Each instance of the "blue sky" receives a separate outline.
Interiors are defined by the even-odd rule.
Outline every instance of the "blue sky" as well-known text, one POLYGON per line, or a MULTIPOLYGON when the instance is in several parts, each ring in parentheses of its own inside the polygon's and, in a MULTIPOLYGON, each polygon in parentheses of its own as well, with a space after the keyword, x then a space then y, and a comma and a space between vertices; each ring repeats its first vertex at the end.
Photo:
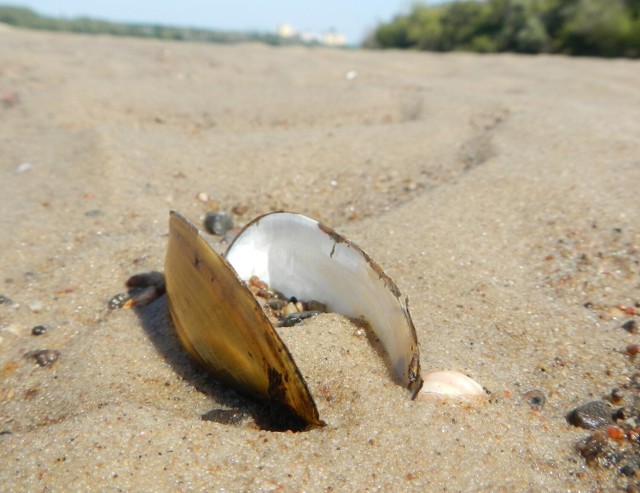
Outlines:
POLYGON ((99 0, 95 1, 81 0, 16 0, 2 3, 17 4, 31 8, 42 14, 70 17, 85 16, 115 21, 153 23, 227 30, 257 30, 265 32, 275 32, 279 23, 288 23, 299 31, 325 32, 332 28, 346 35, 350 43, 356 44, 380 22, 390 20, 394 15, 409 10, 412 0, 364 0, 351 2, 342 0, 225 0, 172 0, 164 1, 142 0, 99 0))

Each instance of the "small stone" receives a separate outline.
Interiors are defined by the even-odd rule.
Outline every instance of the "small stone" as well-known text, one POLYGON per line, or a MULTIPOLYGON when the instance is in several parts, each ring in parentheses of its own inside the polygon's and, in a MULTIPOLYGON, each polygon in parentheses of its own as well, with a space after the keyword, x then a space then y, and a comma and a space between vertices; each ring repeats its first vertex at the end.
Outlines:
POLYGON ((288 301, 286 300, 275 298, 277 299, 271 299, 266 301, 266 305, 273 310, 279 311, 283 309, 288 303, 288 301))
POLYGON ((327 312, 327 308, 326 305, 316 300, 311 299, 307 303, 307 310, 310 311, 327 312))
POLYGON ((294 302, 289 302, 284 308, 282 313, 286 316, 298 313, 298 310, 294 302))
POLYGON ((626 434, 623 429, 618 426, 614 425, 608 425, 607 428, 607 433, 608 437, 614 440, 620 441, 625 439, 626 435, 626 434))
POLYGON ((620 469, 620 473, 626 476, 630 477, 635 476, 635 470, 632 466, 628 465, 626 465, 621 468, 620 469))
POLYGON ((89 210, 84 213, 85 217, 89 218, 98 217, 102 215, 102 211, 98 209, 91 209, 93 210, 89 210))
POLYGON ((109 309, 118 309, 123 307, 127 302, 130 298, 129 294, 125 293, 119 293, 111 298, 108 302, 109 309))
POLYGON ((209 201, 209 197, 207 193, 205 192, 199 192, 196 197, 200 202, 206 203, 209 201))
POLYGON ((623 394, 619 388, 615 388, 611 390, 610 397, 611 402, 615 404, 618 404, 622 402, 624 398, 623 394))
POLYGON ((241 216, 247 213, 249 209, 248 205, 242 204, 237 204, 232 208, 232 212, 237 215, 241 216))
POLYGON ((300 311, 302 312, 293 313, 288 315, 283 318, 279 325, 281 327, 290 327, 294 326, 298 324, 304 320, 322 313, 318 311, 300 311))
POLYGON ((0 294, 0 305, 9 305, 13 304, 12 300, 6 296, 0 294))
POLYGON ((38 364, 42 367, 50 366, 58 360, 60 356, 60 351, 56 350, 44 349, 46 350, 38 350, 33 352, 32 354, 38 364))
POLYGON ((535 410, 539 410, 543 408, 545 404, 546 400, 544 393, 538 389, 534 389, 527 392, 523 395, 528 405, 535 410))
POLYGON ((629 356, 633 358, 634 357, 640 352, 640 345, 638 344, 631 344, 626 347, 626 352, 629 356))
POLYGON ((218 236, 222 236, 223 235, 233 228, 233 221, 231 217, 228 213, 222 212, 210 212, 206 214, 204 222, 205 229, 210 233, 214 234, 218 236))
POLYGON ((599 400, 597 401, 591 401, 576 408, 567 414, 566 418, 569 423, 575 426, 587 429, 595 429, 612 422, 612 412, 610 407, 605 401, 599 400))
POLYGON ((37 336, 45 334, 47 331, 47 327, 44 325, 38 325, 33 327, 31 333, 33 334, 31 335, 37 336))
POLYGON ((630 320, 626 322, 621 326, 621 327, 630 333, 634 334, 637 333, 638 329, 637 322, 634 320, 630 320))

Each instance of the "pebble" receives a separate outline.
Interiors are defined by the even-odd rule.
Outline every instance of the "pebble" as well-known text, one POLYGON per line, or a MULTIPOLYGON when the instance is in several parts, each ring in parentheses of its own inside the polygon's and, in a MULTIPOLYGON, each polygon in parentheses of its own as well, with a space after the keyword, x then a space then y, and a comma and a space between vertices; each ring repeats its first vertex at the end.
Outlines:
POLYGON ((532 408, 536 410, 540 410, 544 407, 546 400, 544 393, 538 389, 534 389, 527 392, 523 395, 527 403, 532 408))
POLYGON ((626 347, 626 352, 629 356, 633 358, 634 357, 640 352, 640 345, 636 344, 631 344, 626 347))
POLYGON ((312 311, 327 312, 327 306, 324 304, 316 300, 309 300, 307 303, 307 309, 308 311, 312 311))
POLYGON ((241 216, 247 213, 249 209, 248 205, 242 204, 237 204, 232 208, 232 212, 237 215, 241 216))
POLYGON ((6 304, 7 305, 13 304, 13 303, 11 299, 4 295, 0 294, 0 305, 6 304))
POLYGON ((577 407, 567 414, 566 418, 569 423, 575 426, 587 429, 595 429, 612 422, 612 411, 610 407, 605 401, 599 400, 589 402, 577 407))
POLYGON ((622 325, 622 328, 629 332, 633 334, 637 333, 638 329, 637 322, 634 320, 629 320, 622 325))
POLYGON ((47 331, 47 327, 44 325, 38 325, 33 327, 31 333, 33 334, 31 335, 37 336, 45 334, 47 331))
POLYGON ((621 468, 620 469, 620 473, 626 476, 631 477, 635 476, 635 469, 631 466, 627 464, 621 468))
POLYGON ((61 354, 60 351, 56 350, 45 349, 43 350, 35 350, 32 354, 38 364, 42 367, 50 366, 58 360, 61 354))
POLYGON ((275 299, 271 299, 267 301, 266 300, 266 305, 273 310, 281 311, 288 303, 288 301, 283 299, 279 299, 277 298, 275 299))
POLYGON ((108 301, 108 305, 109 309, 118 309, 123 307, 126 302, 131 298, 127 293, 119 293, 114 296, 108 301))
POLYGON ((222 212, 210 212, 206 214, 204 221, 204 227, 208 232, 218 236, 222 236, 223 235, 233 228, 233 221, 231 217, 228 213, 222 212))
POLYGON ((298 324, 304 320, 312 317, 317 315, 321 313, 320 311, 302 311, 300 312, 292 313, 284 317, 280 322, 279 327, 290 327, 294 326, 298 324))
POLYGON ((93 210, 89 210, 84 213, 84 216, 88 218, 98 217, 102 215, 102 211, 99 209, 91 209, 93 210))
POLYGON ((610 395, 610 401, 615 404, 618 404, 622 402, 624 398, 623 394, 619 388, 615 388, 611 390, 610 395))
POLYGON ((295 314, 299 311, 294 302, 290 302, 284 307, 283 311, 283 315, 285 315, 285 318, 290 315, 295 314))

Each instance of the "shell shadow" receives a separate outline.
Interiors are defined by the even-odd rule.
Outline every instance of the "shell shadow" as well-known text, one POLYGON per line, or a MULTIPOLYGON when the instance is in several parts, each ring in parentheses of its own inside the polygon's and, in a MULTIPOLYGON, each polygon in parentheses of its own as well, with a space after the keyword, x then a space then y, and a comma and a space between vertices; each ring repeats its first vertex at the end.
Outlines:
MULTIPOLYGON (((289 430, 298 431, 302 429, 299 423, 281 410, 275 408, 268 402, 248 398, 219 382, 209 375, 205 369, 192 359, 183 347, 179 339, 169 313, 168 302, 163 289, 158 289, 159 296, 151 301, 147 299, 142 303, 134 304, 133 309, 143 329, 155 348, 178 375, 199 391, 211 397, 217 405, 214 409, 202 415, 200 419, 227 425, 251 427, 253 422, 258 429, 272 431, 284 431, 289 430)), ((161 273, 153 272, 135 275, 135 278, 165 279, 161 273)), ((133 299, 140 296, 140 285, 135 285, 129 289, 129 297, 133 299)))

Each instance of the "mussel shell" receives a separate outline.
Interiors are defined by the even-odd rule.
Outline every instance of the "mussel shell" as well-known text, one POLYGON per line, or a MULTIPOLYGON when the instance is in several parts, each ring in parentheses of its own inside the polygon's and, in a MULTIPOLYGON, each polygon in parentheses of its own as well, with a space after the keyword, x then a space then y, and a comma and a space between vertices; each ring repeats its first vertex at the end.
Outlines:
POLYGON ((286 212, 275 212, 260 217, 251 222, 236 236, 226 253, 226 258, 241 278, 248 281, 254 275, 285 295, 308 300, 314 299, 326 304, 327 310, 347 316, 364 319, 381 342, 389 357, 393 375, 397 382, 406 387, 415 395, 421 384, 418 343, 415 329, 409 312, 407 300, 403 298, 395 283, 370 256, 352 242, 328 227, 304 215, 286 212))
POLYGON ((264 398, 277 408, 290 412, 308 425, 319 426, 324 424, 320 419, 315 403, 299 370, 292 357, 252 294, 225 259, 214 251, 191 222, 173 210, 170 215, 169 239, 165 265, 166 288, 171 316, 182 344, 191 355, 212 373, 215 378, 244 393, 264 398))

